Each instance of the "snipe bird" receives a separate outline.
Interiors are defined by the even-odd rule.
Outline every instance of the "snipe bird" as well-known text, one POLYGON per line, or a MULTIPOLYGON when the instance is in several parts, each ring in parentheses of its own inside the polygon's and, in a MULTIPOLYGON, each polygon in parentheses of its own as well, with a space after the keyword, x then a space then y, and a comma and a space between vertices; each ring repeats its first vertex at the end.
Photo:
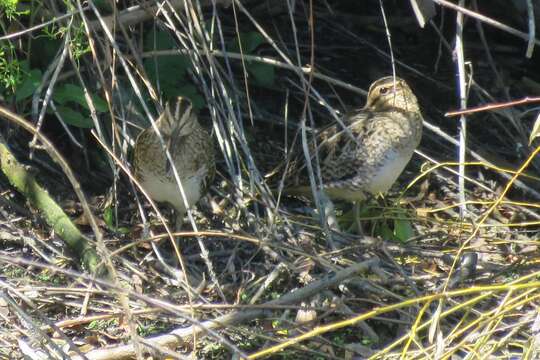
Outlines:
POLYGON ((148 194, 154 201, 168 203, 174 207, 176 214, 176 229, 180 228, 187 209, 195 204, 206 192, 215 175, 215 158, 213 142, 208 132, 201 126, 193 109, 192 103, 186 98, 178 97, 172 108, 168 102, 164 111, 156 121, 156 125, 163 139, 163 144, 152 126, 141 132, 137 138, 134 149, 134 174, 148 194), (188 203, 184 202, 171 165, 167 158, 165 149, 169 151, 174 165, 177 171, 188 203))
MULTIPOLYGON (((377 195, 388 191, 397 179, 411 158, 421 139, 423 118, 416 97, 406 82, 400 78, 389 76, 377 80, 370 86, 365 107, 346 114, 343 119, 346 130, 339 123, 322 130, 316 135, 316 146, 311 146, 311 157, 316 153, 320 162, 321 177, 325 194, 332 199, 355 201, 364 200, 368 194, 377 195)), ((310 195, 312 191, 306 176, 305 165, 300 167, 293 165, 290 172, 289 181, 285 188, 285 194, 296 195, 310 195)), ((303 161, 293 161, 293 163, 306 163, 304 158, 303 161)))

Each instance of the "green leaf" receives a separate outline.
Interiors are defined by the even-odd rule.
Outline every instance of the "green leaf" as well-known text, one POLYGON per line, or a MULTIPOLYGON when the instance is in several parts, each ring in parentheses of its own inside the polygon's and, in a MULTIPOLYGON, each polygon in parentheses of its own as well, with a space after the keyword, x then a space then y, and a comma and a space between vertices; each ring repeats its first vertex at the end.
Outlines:
POLYGON ((80 113, 68 107, 62 106, 57 106, 57 111, 61 117, 64 122, 70 125, 81 128, 91 128, 95 126, 89 116, 84 116, 80 113))
MULTIPOLYGON (((166 98, 170 98, 174 97, 179 87, 186 83, 186 73, 192 66, 191 60, 187 56, 179 54, 165 56, 158 56, 150 58, 146 58, 143 62, 144 69, 148 75, 149 79, 154 85, 159 86, 162 95, 166 98)), ((146 51, 161 50, 169 50, 177 48, 175 41, 168 32, 151 30, 145 36, 143 47, 146 51)))
MULTIPOLYGON (((72 84, 67 83, 57 88, 53 95, 53 100, 58 103, 64 105, 70 102, 76 103, 88 110, 90 109, 86 100, 84 91, 82 87, 72 84)), ((94 103, 95 108, 98 113, 105 112, 107 111, 107 104, 102 98, 97 95, 93 94, 91 97, 94 103)))
MULTIPOLYGON (((180 54, 176 54, 168 56, 158 56, 145 59, 144 64, 145 69, 152 81, 159 79, 160 84, 169 83, 175 83, 185 76, 187 69, 191 68, 192 64, 188 56, 180 54)), ((161 31, 156 31, 153 29, 145 35, 143 47, 145 51, 164 50, 170 50, 178 48, 174 39, 169 32, 161 31)))
MULTIPOLYGON (((246 65, 247 70, 253 77, 255 85, 266 87, 270 87, 274 84, 275 76, 275 71, 274 67, 268 64, 253 61, 249 61, 246 65)), ((258 47, 266 42, 266 40, 259 32, 251 32, 247 33, 239 33, 239 39, 235 38, 228 47, 229 51, 234 52, 240 52, 239 42, 241 43, 242 49, 242 53, 247 54, 252 54, 258 47)))
POLYGON ((103 214, 103 218, 106 224, 110 229, 114 229, 114 210, 112 206, 107 206, 109 207, 106 207, 103 214))
POLYGON ((99 10, 104 13, 109 14, 113 11, 111 4, 111 3, 105 0, 94 0, 94 3, 99 10))
MULTIPOLYGON (((23 60, 19 62, 19 67, 22 72, 26 73, 30 73, 30 65, 28 60, 23 60)), ((0 50, 0 53, 4 53, 3 52, 2 50, 0 50)))
MULTIPOLYGON (((95 94, 92 94, 91 97, 93 101, 97 113, 99 113, 106 112, 108 109, 107 102, 101 98, 101 97, 95 94)), ((85 105, 81 105, 89 110, 88 105, 85 100, 85 105)))
MULTIPOLYGON (((59 49, 62 45, 63 41, 58 38, 53 38, 48 35, 45 27, 40 33, 36 39, 32 39, 32 54, 40 54, 37 56, 31 56, 32 62, 32 67, 46 69, 54 59, 59 49)), ((51 28, 55 26, 52 24, 51 28)))
POLYGON ((126 227, 119 227, 115 229, 115 231, 121 234, 125 235, 130 233, 131 231, 132 230, 126 227))
POLYGON ((149 31, 145 32, 143 43, 143 49, 146 51, 163 50, 167 50, 175 48, 176 44, 174 39, 169 32, 165 31, 157 30, 153 28, 149 31))
POLYGON ((53 95, 53 100, 58 103, 63 105, 71 101, 73 102, 80 103, 83 101, 85 102, 84 92, 82 88, 78 86, 71 84, 65 84, 58 87, 53 95))
POLYGON ((149 58, 144 60, 143 64, 146 72, 150 80, 153 84, 158 85, 162 93, 167 97, 172 94, 175 88, 185 80, 187 69, 191 67, 191 63, 185 56, 179 55, 174 55, 170 56, 161 56, 157 58, 149 58))
POLYGON ((275 71, 274 67, 268 64, 261 63, 255 62, 250 62, 247 66, 248 72, 252 74, 256 83, 254 84, 265 87, 270 87, 274 84, 275 76, 275 71))
POLYGON ((103 217, 103 218, 109 230, 119 233, 124 234, 128 234, 130 231, 130 229, 125 227, 116 227, 115 225, 115 221, 114 206, 109 206, 104 210, 103 217))
POLYGON ((380 230, 379 232, 381 237, 385 240, 389 240, 394 238, 394 235, 392 231, 386 222, 385 220, 381 225, 380 230))
POLYGON ((27 15, 29 12, 29 10, 23 11, 17 11, 17 7, 19 0, 1 0, 0 3, 0 10, 5 13, 6 17, 10 20, 12 20, 18 16, 23 15, 27 15))
MULTIPOLYGON (((186 76, 188 71, 193 65, 189 57, 181 54, 175 54, 167 56, 158 56, 150 58, 146 58, 143 62, 144 67, 150 81, 160 89, 160 94, 166 99, 171 100, 178 96, 184 96, 189 98, 192 102, 195 109, 201 109, 206 105, 204 100, 193 85, 186 76)), ((147 51, 160 50, 169 50, 178 48, 176 42, 169 32, 152 30, 146 33, 144 40, 143 48, 147 51)))
POLYGON ((394 237, 398 240, 402 242, 404 242, 408 240, 412 237, 414 236, 414 231, 410 221, 408 220, 399 219, 395 219, 394 222, 394 237))
POLYGON ((41 82, 42 76, 42 72, 38 69, 32 69, 28 74, 28 75, 17 89, 15 93, 15 97, 16 103, 28 97, 32 96, 35 91, 39 86, 41 82))
MULTIPOLYGON (((239 40, 242 45, 242 52, 246 54, 251 54, 258 47, 262 44, 266 42, 265 38, 261 34, 257 32, 251 32, 247 33, 239 33, 239 40)), ((238 42, 238 38, 235 38, 233 42, 230 47, 230 51, 235 52, 240 52, 240 48, 238 42)))

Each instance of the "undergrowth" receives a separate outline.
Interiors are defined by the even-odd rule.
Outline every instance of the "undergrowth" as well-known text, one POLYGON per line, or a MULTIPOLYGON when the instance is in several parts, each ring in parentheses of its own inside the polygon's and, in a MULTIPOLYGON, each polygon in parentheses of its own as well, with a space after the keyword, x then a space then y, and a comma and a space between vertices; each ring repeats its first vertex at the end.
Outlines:
POLYGON ((0 106, 24 117, 52 142, 75 173, 98 227, 93 228, 62 169, 50 158, 46 148, 2 114, 1 137, 88 238, 102 260, 109 261, 109 278, 97 278, 80 268, 79 261, 6 179, 0 178, 0 260, 2 267, 0 282, 0 357, 8 359, 31 355, 44 358, 122 358, 151 353, 153 358, 245 358, 324 359, 451 358, 538 358, 538 228, 540 224, 537 146, 537 99, 510 102, 539 93, 538 58, 534 28, 540 9, 537 3, 491 0, 489 6, 472 1, 457 5, 441 0, 433 1, 436 12, 421 29, 409 2, 388 1, 210 1, 162 2, 159 12, 152 1, 145 10, 139 3, 47 2, 0 1, 0 106), (419 100, 425 120, 421 147, 389 193, 363 203, 357 220, 350 203, 335 202, 341 234, 328 231, 317 202, 276 193, 274 165, 286 162, 292 149, 302 147, 302 131, 307 139, 350 109, 362 107, 370 82, 395 71, 410 84, 419 100), (189 220, 174 241, 164 228, 162 219, 172 218, 164 207, 156 213, 135 185, 129 168, 134 138, 155 119, 164 103, 178 96, 188 97, 217 144, 218 174, 208 195, 191 211, 189 220), (444 116, 450 110, 505 103, 462 116, 444 116), (175 259, 173 241, 178 243, 180 259, 175 259))

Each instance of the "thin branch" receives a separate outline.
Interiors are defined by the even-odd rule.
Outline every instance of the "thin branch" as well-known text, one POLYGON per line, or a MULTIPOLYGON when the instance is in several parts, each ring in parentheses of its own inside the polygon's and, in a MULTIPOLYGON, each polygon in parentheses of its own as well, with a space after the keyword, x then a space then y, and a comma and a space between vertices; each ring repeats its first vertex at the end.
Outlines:
MULTIPOLYGON (((186 328, 177 329, 167 334, 145 339, 156 346, 169 347, 177 346, 182 343, 191 339, 194 334, 202 335, 205 331, 214 330, 225 327, 229 327, 235 324, 246 322, 256 318, 264 317, 266 310, 252 310, 250 311, 238 311, 196 324, 186 328)), ((359 262, 337 272, 333 275, 314 281, 302 288, 293 290, 275 300, 269 301, 263 305, 284 305, 296 303, 313 296, 324 290, 337 285, 350 278, 356 274, 365 272, 379 264, 379 259, 375 257, 371 259, 360 263, 359 262)), ((86 353, 87 357, 92 360, 104 360, 128 358, 134 354, 132 345, 128 344, 114 348, 96 350, 86 353)))
POLYGON ((540 102, 540 97, 526 97, 521 99, 509 102, 489 104, 471 108, 459 110, 451 111, 445 113, 445 117, 452 117, 461 115, 466 114, 470 114, 487 111, 494 110, 502 109, 515 106, 524 104, 528 104, 540 102))
MULTIPOLYGON (((466 87, 465 76, 466 78, 463 42, 463 37, 464 17, 462 13, 458 13, 456 19, 456 27, 455 50, 457 64, 458 76, 459 100, 460 108, 466 108, 467 104, 467 96, 468 92, 466 87)), ((465 175, 466 139, 467 122, 466 117, 462 115, 460 119, 459 140, 459 177, 458 181, 459 197, 459 201, 462 205, 460 208, 460 215, 463 220, 466 211, 465 186, 465 175)), ((463 6, 465 0, 460 0, 460 5, 463 6)))
MULTIPOLYGON (((511 27, 500 22, 465 8, 452 3, 446 0, 431 0, 440 5, 454 10, 463 14, 479 20, 497 28, 507 32, 522 39, 529 41, 530 37, 529 34, 520 31, 511 27)), ((533 40, 535 44, 540 45, 540 40, 534 38, 533 40)))
POLYGON ((527 0, 528 23, 529 35, 528 44, 526 52, 526 57, 530 59, 531 58, 532 58, 534 48, 535 32, 535 25, 534 8, 532 2, 532 0, 527 0))

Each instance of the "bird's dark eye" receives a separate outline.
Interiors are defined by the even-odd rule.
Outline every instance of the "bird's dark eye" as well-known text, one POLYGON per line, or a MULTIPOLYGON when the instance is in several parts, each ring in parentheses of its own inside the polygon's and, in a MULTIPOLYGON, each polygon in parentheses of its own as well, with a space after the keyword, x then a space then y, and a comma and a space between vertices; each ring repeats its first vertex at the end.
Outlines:
POLYGON ((380 95, 384 95, 388 93, 389 93, 390 89, 389 87, 383 87, 379 89, 379 93, 380 95))

